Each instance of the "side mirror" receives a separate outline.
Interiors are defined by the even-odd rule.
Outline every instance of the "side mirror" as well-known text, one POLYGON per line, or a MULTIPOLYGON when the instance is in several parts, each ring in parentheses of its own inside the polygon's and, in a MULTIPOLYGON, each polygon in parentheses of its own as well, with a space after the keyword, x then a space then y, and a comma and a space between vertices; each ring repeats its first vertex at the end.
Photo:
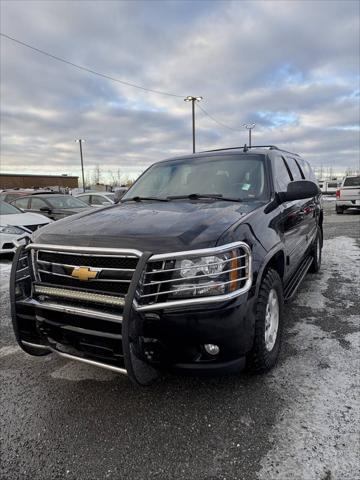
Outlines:
POLYGON ((319 189, 318 185, 311 181, 303 180, 298 181, 294 181, 288 184, 287 191, 285 192, 281 192, 278 194, 281 202, 282 203, 289 201, 311 198, 316 196, 321 193, 320 189, 319 189))
POLYGON ((46 207, 41 207, 40 210, 42 212, 50 214, 52 211, 52 209, 48 207, 44 206, 46 207))

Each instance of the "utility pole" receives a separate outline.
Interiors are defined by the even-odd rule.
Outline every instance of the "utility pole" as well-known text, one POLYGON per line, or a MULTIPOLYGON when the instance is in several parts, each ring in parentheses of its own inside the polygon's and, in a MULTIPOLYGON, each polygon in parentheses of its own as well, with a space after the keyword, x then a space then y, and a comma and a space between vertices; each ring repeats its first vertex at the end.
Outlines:
POLYGON ((187 102, 192 102, 192 129, 193 149, 193 153, 195 153, 195 102, 199 102, 204 98, 200 96, 199 97, 189 96, 188 96, 183 100, 187 102))
POLYGON ((252 124, 243 124, 242 126, 246 128, 247 130, 248 128, 249 136, 249 146, 250 148, 252 144, 251 143, 251 133, 252 129, 257 125, 254 123, 252 124))
POLYGON ((85 141, 84 139, 76 139, 75 142, 79 143, 80 151, 81 166, 82 174, 83 192, 85 192, 85 183, 84 172, 83 157, 82 146, 82 142, 86 142, 85 141))

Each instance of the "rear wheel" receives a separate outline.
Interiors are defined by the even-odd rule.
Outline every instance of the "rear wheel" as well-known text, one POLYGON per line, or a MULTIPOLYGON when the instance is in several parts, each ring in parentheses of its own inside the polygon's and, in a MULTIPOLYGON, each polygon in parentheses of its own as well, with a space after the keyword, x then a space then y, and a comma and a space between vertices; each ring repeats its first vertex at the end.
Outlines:
POLYGON ((339 214, 343 214, 344 212, 344 208, 339 206, 336 206, 336 213, 339 214))
POLYGON ((314 273, 320 272, 319 271, 321 266, 322 250, 322 233, 320 227, 318 227, 317 235, 313 245, 311 249, 311 255, 313 259, 313 261, 309 269, 309 272, 314 273))
POLYGON ((257 302, 255 324, 255 335, 253 348, 248 357, 248 364, 251 371, 255 373, 262 373, 271 369, 276 363, 279 354, 282 334, 283 320, 283 289, 281 280, 277 272, 273 270, 269 270, 262 281, 257 302))

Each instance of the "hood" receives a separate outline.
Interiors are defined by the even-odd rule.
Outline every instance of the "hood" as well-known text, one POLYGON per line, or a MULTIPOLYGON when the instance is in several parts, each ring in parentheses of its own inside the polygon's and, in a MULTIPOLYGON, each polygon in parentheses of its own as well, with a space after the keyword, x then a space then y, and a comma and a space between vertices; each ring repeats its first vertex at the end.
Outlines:
POLYGON ((221 201, 197 201, 146 202, 132 202, 119 204, 101 209, 93 209, 82 214, 69 217, 54 223, 34 233, 33 238, 34 243, 42 243, 62 245, 105 247, 118 248, 130 248, 158 253, 210 247, 215 246, 218 239, 228 228, 247 214, 259 206, 259 202, 243 203, 237 203, 221 201))
POLYGON ((5 226, 5 225, 18 226, 38 225, 51 223, 53 221, 48 218, 40 214, 32 213, 17 213, 19 214, 14 214, 0 215, 0 225, 5 226))

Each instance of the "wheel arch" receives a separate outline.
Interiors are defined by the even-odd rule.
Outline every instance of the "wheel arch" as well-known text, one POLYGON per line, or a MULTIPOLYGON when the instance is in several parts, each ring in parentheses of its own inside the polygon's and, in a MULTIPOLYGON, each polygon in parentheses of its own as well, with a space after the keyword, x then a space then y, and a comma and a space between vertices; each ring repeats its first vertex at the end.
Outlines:
POLYGON ((256 292, 257 296, 263 279, 267 272, 271 269, 275 270, 279 275, 283 282, 285 271, 285 253, 281 246, 277 246, 269 252, 264 259, 263 263, 258 273, 257 277, 256 292))

